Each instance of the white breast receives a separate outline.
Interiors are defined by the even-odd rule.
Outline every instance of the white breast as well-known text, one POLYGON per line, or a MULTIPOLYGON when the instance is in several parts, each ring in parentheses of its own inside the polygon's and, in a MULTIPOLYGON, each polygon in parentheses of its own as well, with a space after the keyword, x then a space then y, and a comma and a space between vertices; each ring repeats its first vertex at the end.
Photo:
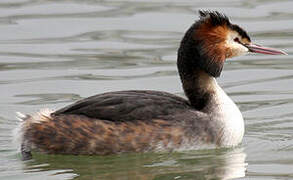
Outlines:
POLYGON ((239 109, 236 105, 227 95, 223 90, 217 83, 218 82, 214 81, 215 95, 213 100, 215 108, 213 108, 213 112, 210 114, 214 117, 216 117, 216 120, 219 121, 220 126, 221 130, 221 136, 220 145, 223 146, 235 146, 241 143, 244 133, 244 123, 242 115, 239 109))

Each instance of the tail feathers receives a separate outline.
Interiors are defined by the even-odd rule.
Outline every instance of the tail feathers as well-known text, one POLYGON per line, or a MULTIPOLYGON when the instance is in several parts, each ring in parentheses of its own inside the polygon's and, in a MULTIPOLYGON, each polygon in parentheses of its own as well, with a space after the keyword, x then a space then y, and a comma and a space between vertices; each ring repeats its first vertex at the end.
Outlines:
POLYGON ((16 112, 16 117, 20 122, 21 120, 21 122, 26 120, 26 119, 30 118, 30 115, 24 114, 20 112, 16 112))
POLYGON ((16 112, 17 118, 20 122, 17 128, 15 128, 14 133, 14 142, 18 144, 18 149, 20 143, 20 149, 22 156, 22 160, 28 160, 32 158, 31 150, 32 150, 33 145, 30 141, 30 138, 26 137, 25 135, 27 132, 31 124, 36 123, 41 123, 45 121, 50 121, 51 119, 51 114, 53 111, 49 109, 43 109, 38 112, 31 115, 20 113, 22 112, 16 112))
POLYGON ((28 141, 24 140, 23 141, 21 145, 21 149, 22 159, 24 161, 32 159, 32 157, 30 145, 28 141))
POLYGON ((15 128, 13 132, 14 136, 14 143, 16 144, 20 143, 20 149, 22 156, 22 160, 28 160, 32 159, 32 156, 29 142, 27 141, 29 140, 25 140, 23 136, 25 128, 23 126, 31 116, 26 114, 24 114, 20 112, 16 112, 16 117, 20 122, 20 123, 17 128, 15 128))

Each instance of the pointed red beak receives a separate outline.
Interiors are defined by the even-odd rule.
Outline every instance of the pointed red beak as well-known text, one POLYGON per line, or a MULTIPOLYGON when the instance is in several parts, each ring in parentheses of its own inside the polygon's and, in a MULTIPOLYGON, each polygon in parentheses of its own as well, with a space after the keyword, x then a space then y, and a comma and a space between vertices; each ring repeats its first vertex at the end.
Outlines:
POLYGON ((283 51, 279 50, 266 47, 264 47, 259 45, 253 44, 249 44, 251 45, 245 45, 249 50, 250 52, 257 53, 265 54, 274 55, 289 55, 283 51))

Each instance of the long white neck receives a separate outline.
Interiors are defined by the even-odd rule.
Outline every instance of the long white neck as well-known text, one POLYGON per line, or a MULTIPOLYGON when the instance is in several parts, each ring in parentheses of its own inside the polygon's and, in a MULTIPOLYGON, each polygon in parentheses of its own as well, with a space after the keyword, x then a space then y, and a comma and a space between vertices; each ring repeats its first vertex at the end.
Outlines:
POLYGON ((235 146, 241 142, 244 134, 244 123, 242 115, 239 109, 229 96, 226 94, 213 77, 209 76, 209 77, 205 79, 206 84, 208 84, 208 88, 213 92, 210 99, 208 105, 202 110, 210 115, 212 121, 215 121, 219 125, 220 131, 220 140, 219 144, 222 146, 235 146))

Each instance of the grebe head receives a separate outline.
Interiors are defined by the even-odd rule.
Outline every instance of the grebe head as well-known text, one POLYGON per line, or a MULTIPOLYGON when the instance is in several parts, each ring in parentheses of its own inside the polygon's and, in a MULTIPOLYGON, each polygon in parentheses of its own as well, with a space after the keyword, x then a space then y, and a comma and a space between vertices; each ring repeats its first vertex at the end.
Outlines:
POLYGON ((228 17, 216 11, 199 11, 200 19, 191 27, 192 31, 191 36, 195 43, 194 47, 197 52, 198 60, 198 64, 201 69, 205 71, 209 74, 215 77, 220 76, 224 63, 226 59, 246 54, 250 52, 255 53, 269 54, 272 55, 287 54, 282 51, 264 47, 252 43, 250 38, 247 32, 239 26, 231 23, 228 17))

